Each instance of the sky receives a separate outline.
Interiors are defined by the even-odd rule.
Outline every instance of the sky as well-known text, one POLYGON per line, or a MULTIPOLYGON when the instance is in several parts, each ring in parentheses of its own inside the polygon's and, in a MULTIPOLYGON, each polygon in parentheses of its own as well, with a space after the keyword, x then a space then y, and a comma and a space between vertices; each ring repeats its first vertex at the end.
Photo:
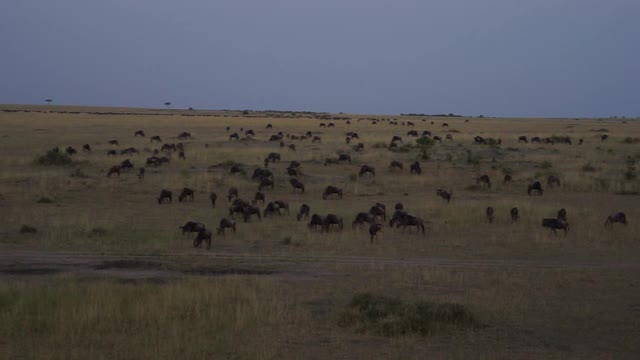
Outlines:
POLYGON ((151 107, 160 107, 169 100, 174 108, 321 111, 368 114, 451 113, 467 115, 569 117, 640 116, 640 0, 190 0, 5 0, 0 7, 0 103, 43 104, 47 97, 55 104, 151 107))

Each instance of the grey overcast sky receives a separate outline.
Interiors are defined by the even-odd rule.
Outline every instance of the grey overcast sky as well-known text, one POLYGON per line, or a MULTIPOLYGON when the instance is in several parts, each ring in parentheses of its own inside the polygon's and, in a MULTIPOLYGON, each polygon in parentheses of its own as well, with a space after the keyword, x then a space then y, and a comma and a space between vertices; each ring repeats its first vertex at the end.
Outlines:
POLYGON ((176 108, 297 110, 393 114, 410 112, 505 116, 640 116, 640 0, 167 0, 4 0, 0 8, 0 103, 42 103, 48 97, 58 104, 157 107, 170 100, 176 108))

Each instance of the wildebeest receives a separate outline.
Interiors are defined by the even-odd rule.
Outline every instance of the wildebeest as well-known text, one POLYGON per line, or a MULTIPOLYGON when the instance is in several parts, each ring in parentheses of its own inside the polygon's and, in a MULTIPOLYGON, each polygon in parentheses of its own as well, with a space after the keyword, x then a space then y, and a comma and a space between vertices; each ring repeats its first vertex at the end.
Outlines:
POLYGON ((374 242, 374 238, 377 238, 377 234, 378 232, 382 232, 383 227, 382 224, 376 223, 374 223, 370 225, 369 230, 370 238, 370 242, 373 243, 374 242))
POLYGON ((392 171, 396 169, 400 171, 404 170, 403 169, 403 165, 402 162, 395 160, 391 161, 389 168, 391 172, 392 171))
POLYGON ((410 165, 410 173, 413 174, 421 174, 422 170, 421 169, 420 162, 418 161, 416 161, 410 165))
POLYGON ((361 212, 356 215, 356 216, 352 223, 352 228, 355 228, 356 225, 362 226, 362 225, 373 222, 374 220, 374 216, 373 216, 369 213, 361 212))
POLYGON ((185 153, 182 151, 181 150, 178 154, 178 157, 183 160, 186 160, 185 153))
POLYGON ((394 207, 395 211, 400 211, 404 210, 404 207, 402 203, 401 202, 397 202, 399 203, 396 203, 394 207))
POLYGON ((364 151, 364 144, 362 143, 358 143, 358 144, 353 147, 353 148, 355 152, 359 152, 364 151))
POLYGON ((625 225, 627 225, 627 220, 626 216, 624 212, 618 212, 608 216, 606 222, 605 221, 605 226, 609 225, 613 225, 615 223, 621 223, 625 225))
POLYGON ((433 140, 435 141, 442 142, 442 141, 441 137, 436 135, 437 136, 433 136, 433 140))
POLYGON ((88 144, 84 144, 82 148, 83 152, 91 152, 91 146, 88 144))
POLYGON ((359 172, 359 176, 361 177, 365 175, 365 174, 369 174, 373 177, 375 177, 375 168, 372 167, 367 165, 362 165, 359 172))
POLYGON ((385 207, 379 205, 375 205, 370 208, 369 213, 370 214, 375 218, 378 217, 380 217, 384 220, 382 221, 386 221, 386 211, 385 207))
POLYGON ((543 189, 540 182, 539 181, 535 181, 534 183, 528 185, 527 191, 528 195, 532 195, 532 192, 534 192, 541 196, 542 194, 543 196, 543 189))
POLYGON ((77 151, 72 147, 70 146, 65 149, 65 150, 67 154, 71 156, 77 154, 77 151))
POLYGON ((205 229, 205 225, 201 223, 190 221, 189 221, 185 223, 185 225, 179 227, 182 231, 183 236, 186 235, 190 235, 193 233, 198 233, 200 230, 205 229))
POLYGON ((233 164, 229 169, 229 173, 232 174, 236 174, 241 173, 243 172, 242 167, 238 164, 233 164))
POLYGON ((179 139, 191 139, 192 137, 190 133, 188 132, 184 132, 180 133, 177 137, 179 139))
POLYGON ((511 221, 511 223, 517 222, 519 219, 519 211, 517 207, 513 207, 510 211, 511 221))
POLYGON ((195 194, 194 190, 186 187, 185 186, 182 190, 181 194, 179 196, 178 201, 180 202, 188 200, 190 201, 194 201, 194 194, 195 194))
POLYGON ((266 158, 267 161, 275 163, 275 162, 279 162, 281 159, 281 155, 278 153, 272 152, 271 154, 270 152, 266 158))
POLYGON ((567 213, 566 209, 562 208, 558 211, 557 215, 557 219, 560 220, 568 221, 567 220, 567 213))
POLYGON ((504 177, 503 182, 504 184, 512 182, 512 176, 508 174, 507 173, 504 177))
POLYGON ((608 138, 609 136, 607 134, 603 134, 601 137, 601 142, 605 142, 608 138))
POLYGON ((347 162, 351 163, 351 155, 342 153, 344 154, 339 154, 338 159, 339 162, 345 161, 349 161, 347 162))
POLYGON ((239 140, 239 135, 237 133, 233 133, 229 136, 229 140, 239 140))
POLYGON ((444 127, 448 127, 449 126, 448 123, 445 122, 444 124, 443 122, 441 126, 444 127))
POLYGON ((542 220, 542 226, 548 228, 556 234, 556 230, 564 230, 565 236, 569 230, 569 225, 566 221, 553 218, 546 218, 542 220))
POLYGON ((494 211, 493 207, 489 206, 490 207, 487 207, 485 212, 486 214, 487 219, 489 223, 493 223, 494 215, 494 211))
POLYGON ((242 213, 244 222, 248 221, 252 215, 256 215, 261 221, 262 217, 261 219, 260 209, 258 207, 251 205, 246 205, 243 209, 242 213))
POLYGON ((311 217, 310 221, 307 226, 312 231, 316 229, 318 226, 322 230, 324 222, 324 217, 321 216, 317 214, 313 214, 311 217))
POLYGON ((236 200, 238 197, 238 189, 234 187, 231 187, 228 191, 228 201, 231 202, 231 200, 235 198, 236 200))
POLYGON ((207 249, 210 249, 211 245, 212 238, 212 234, 210 230, 203 229, 198 232, 198 233, 196 237, 193 242, 194 248, 198 248, 204 240, 205 241, 207 242, 207 249))
POLYGON ((163 202, 167 202, 171 203, 172 201, 172 192, 168 190, 164 189, 162 190, 161 190, 160 194, 157 200, 158 202, 158 204, 162 204, 163 202))
POLYGON ((127 159, 123 161, 122 161, 120 165, 121 170, 125 171, 129 171, 135 168, 132 162, 128 159, 127 159))
POLYGON ((137 136, 144 137, 145 137, 145 134, 143 130, 137 130, 136 132, 135 130, 134 137, 139 137, 137 136))
POLYGON ((279 141, 283 138, 282 137, 278 135, 271 135, 271 137, 269 139, 270 142, 279 141))
POLYGON ((287 174, 290 176, 294 177, 300 175, 300 171, 295 168, 290 168, 290 167, 286 169, 287 174))
POLYGON ((301 164, 300 163, 300 162, 294 160, 292 161, 291 161, 288 167, 289 168, 299 168, 301 164))
POLYGON ((319 127, 326 127, 326 124, 322 122, 320 124, 319 122, 319 127))
POLYGON ((540 138, 536 136, 536 137, 531 138, 531 143, 541 143, 541 139, 540 138))
POLYGON ((162 142, 162 141, 161 137, 156 135, 157 136, 153 136, 150 138, 150 142, 154 142, 154 141, 158 142, 162 142))
POLYGON ((215 204, 217 200, 217 194, 215 192, 211 192, 209 196, 209 199, 213 208, 215 208, 215 204))
POLYGON ((176 144, 166 144, 166 143, 162 145, 161 150, 169 153, 177 151, 177 148, 176 144))
POLYGON ((266 129, 270 129, 273 128, 273 125, 270 123, 266 125, 266 129))
POLYGON ((240 199, 235 199, 231 204, 229 210, 229 215, 233 217, 234 217, 236 213, 238 213, 242 214, 244 211, 244 207, 249 205, 248 203, 240 199))
POLYGON ((270 170, 261 168, 256 168, 253 173, 251 179, 254 180, 258 180, 262 181, 264 179, 273 179, 273 174, 270 170))
POLYGON ((477 144, 487 144, 487 142, 483 137, 479 136, 475 136, 474 139, 474 143, 477 144))
POLYGON ((303 183, 298 180, 294 178, 291 178, 289 181, 293 189, 294 193, 296 189, 300 189, 303 194, 305 190, 305 187, 303 183))
POLYGON ((389 223, 391 227, 394 225, 398 228, 402 227, 403 232, 407 227, 415 226, 418 231, 422 230, 423 234, 425 233, 424 221, 420 218, 410 215, 404 211, 396 211, 393 216, 389 223))
POLYGON ((118 140, 117 140, 113 139, 115 140, 110 140, 107 142, 111 145, 119 145, 119 144, 118 140))
POLYGON ((453 141, 453 136, 451 134, 447 134, 446 137, 447 140, 449 141, 453 141))
POLYGON ((524 143, 528 143, 527 137, 525 136, 519 136, 518 141, 519 143, 524 142, 524 143))
POLYGON ((485 174, 481 176, 475 178, 476 184, 480 184, 481 183, 488 188, 491 188, 491 181, 489 176, 485 174))
POLYGON ((328 232, 334 224, 337 226, 339 230, 343 230, 343 219, 340 217, 334 214, 328 214, 324 219, 323 223, 323 227, 324 231, 328 232))
POLYGON ((262 191, 265 188, 270 188, 273 190, 275 189, 275 185, 273 180, 266 178, 262 178, 262 179, 259 184, 258 189, 258 191, 262 191))
POLYGON ((339 159, 337 158, 325 158, 324 165, 325 166, 329 165, 330 164, 337 164, 339 163, 339 159))
POLYGON ((321 143, 321 137, 319 136, 313 136, 312 141, 312 143, 321 143))
POLYGON ((127 155, 138 154, 139 152, 136 148, 132 147, 130 147, 125 149, 124 149, 120 151, 120 155, 127 155))
POLYGON ((235 234, 236 230, 236 222, 233 220, 227 218, 223 218, 219 223, 219 228, 218 226, 217 231, 218 235, 224 235, 226 229, 232 229, 235 234))
POLYGON ((391 140, 392 143, 397 141, 402 142, 402 138, 399 136, 393 136, 391 140))
POLYGON ((137 175, 139 180, 143 180, 145 175, 145 168, 140 168, 137 175))
POLYGON ((266 218, 275 215, 280 215, 280 213, 277 206, 274 202, 269 202, 263 211, 263 217, 266 218))
POLYGON ((297 221, 299 221, 303 218, 308 218, 309 216, 310 209, 309 205, 305 204, 302 204, 296 217, 297 217, 297 221))
POLYGON ((578 145, 582 145, 584 141, 584 140, 585 139, 581 138, 580 137, 578 145))
POLYGON ((561 185, 560 182, 560 180, 558 176, 550 175, 547 180, 547 185, 552 186, 555 184, 559 186, 561 185))
POLYGON ((255 136, 255 132, 251 129, 249 129, 245 131, 245 136, 248 137, 253 137, 255 136))
MULTIPOLYGON (((432 136, 432 132, 428 130, 424 130, 422 133, 422 137, 429 136, 429 137, 432 136)), ((409 131, 415 133, 414 137, 415 136, 418 136, 417 131, 416 133, 413 129, 412 131, 409 131)))
POLYGON ((438 189, 436 193, 439 196, 445 200, 449 203, 451 200, 453 193, 454 192, 450 192, 440 189, 438 189))
POLYGON ((359 139, 359 137, 358 133, 354 132, 348 132, 347 131, 346 136, 350 136, 348 137, 359 139))
POLYGON ((339 199, 342 199, 343 195, 343 191, 339 188, 334 186, 329 185, 331 186, 327 186, 324 191, 322 196, 324 201, 325 200, 326 200, 328 196, 335 194, 337 195, 339 199))
POLYGON ((263 205, 265 202, 265 198, 266 200, 265 194, 259 191, 255 193, 253 200, 253 202, 257 204, 257 203, 261 202, 263 205))
POLYGON ((289 205, 286 201, 278 200, 274 200, 273 202, 277 207, 279 214, 283 214, 279 211, 284 211, 284 214, 288 215, 290 214, 289 205))
POLYGON ((109 170, 107 174, 107 177, 111 177, 111 175, 115 175, 113 174, 120 176, 121 168, 119 165, 113 165, 109 170))
POLYGON ((290 151, 296 151, 296 148, 294 144, 290 144, 288 147, 290 151))
POLYGON ((418 132, 415 130, 411 130, 407 132, 407 136, 417 137, 418 136, 418 132))

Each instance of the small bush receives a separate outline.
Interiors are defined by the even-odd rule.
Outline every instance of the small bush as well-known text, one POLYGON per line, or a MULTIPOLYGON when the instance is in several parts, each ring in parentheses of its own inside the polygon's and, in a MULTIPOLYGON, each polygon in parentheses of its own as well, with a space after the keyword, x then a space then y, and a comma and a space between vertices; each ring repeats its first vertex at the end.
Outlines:
POLYGON ((82 169, 78 168, 75 169, 75 170, 71 172, 69 176, 75 178, 89 178, 89 175, 83 172, 82 169))
POLYGON ((468 164, 477 165, 479 164, 482 158, 480 155, 474 155, 471 150, 467 150, 467 162, 468 164))
POLYGON ((23 234, 32 234, 37 233, 37 229, 34 227, 27 225, 22 225, 22 226, 20 229, 20 233, 23 234))
POLYGON ((349 177, 348 177, 351 182, 356 182, 358 179, 358 175, 356 174, 350 174, 349 177))
POLYGON ((107 230, 103 228, 99 227, 96 227, 96 228, 91 229, 88 234, 88 237, 102 237, 107 235, 107 230))
POLYGON ((589 162, 582 166, 582 171, 587 172, 595 172, 597 169, 589 162))
POLYGON ((415 147, 410 144, 405 144, 394 148, 390 148, 389 150, 393 152, 402 153, 408 153, 415 147))
POLYGON ((507 146, 506 151, 514 152, 518 152, 520 150, 517 148, 512 147, 508 147, 507 146))
POLYGON ((640 138, 637 138, 627 137, 621 141, 625 144, 633 144, 640 143, 640 138))
POLYGON ((547 169, 551 169, 553 166, 551 162, 547 161, 543 161, 540 165, 539 167, 546 170, 547 169))
POLYGON ((633 166, 629 166, 625 172, 624 175, 625 179, 631 181, 636 179, 637 177, 636 168, 633 166))
POLYGON ((284 245, 290 245, 292 242, 292 236, 285 236, 282 240, 281 244, 282 243, 284 245))
POLYGON ((387 144, 383 142, 377 142, 372 145, 372 148, 376 149, 383 148, 387 148, 387 144))
POLYGON ((513 175, 513 169, 509 167, 502 167, 501 170, 504 176, 505 175, 513 175))
POLYGON ((37 203, 46 204, 54 203, 53 202, 53 200, 47 197, 44 196, 37 200, 37 203))
POLYGON ((70 165, 73 161, 72 161, 71 157, 66 154, 59 151, 52 150, 46 151, 46 154, 39 157, 35 160, 37 164, 41 165, 50 166, 66 166, 70 165))

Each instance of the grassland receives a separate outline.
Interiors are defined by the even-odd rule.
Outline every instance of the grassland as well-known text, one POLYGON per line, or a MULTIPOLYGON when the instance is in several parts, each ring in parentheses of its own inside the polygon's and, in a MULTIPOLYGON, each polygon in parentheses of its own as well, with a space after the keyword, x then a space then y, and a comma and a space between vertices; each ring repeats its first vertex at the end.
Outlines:
POLYGON ((0 315, 6 324, 0 345, 8 357, 67 358, 72 357, 175 358, 179 353, 191 358, 371 358, 424 358, 425 352, 439 358, 635 358, 640 351, 636 343, 640 321, 638 279, 640 232, 639 179, 626 174, 640 159, 640 145, 624 143, 624 138, 640 138, 640 123, 636 120, 610 119, 523 119, 404 117, 345 115, 351 122, 317 119, 308 114, 66 108, 40 107, 2 106, 6 109, 31 109, 45 112, 0 112, 0 210, 0 246, 91 254, 168 256, 211 264, 221 261, 208 255, 223 254, 248 256, 299 259, 276 267, 279 275, 164 279, 159 283, 92 280, 93 276, 56 276, 34 281, 32 277, 5 277, 0 292, 0 315), (380 337, 339 327, 336 314, 360 291, 412 300, 452 302, 465 305, 488 327, 478 330, 423 336, 380 337), (213 228, 228 213, 227 188, 237 186, 243 199, 251 199, 258 186, 245 175, 232 175, 214 165, 230 161, 240 163, 249 174, 273 151, 282 153, 283 161, 269 166, 276 175, 276 189, 265 191, 268 200, 288 200, 294 213, 302 202, 310 205, 313 213, 335 213, 345 218, 345 231, 326 234, 309 232, 304 222, 296 222, 294 216, 238 223, 238 232, 214 237, 212 250, 193 249, 190 240, 179 233, 178 226, 191 219, 213 228), (106 178, 107 169, 128 157, 138 168, 150 154, 108 157, 107 150, 129 147, 156 149, 159 145, 149 143, 150 135, 159 135, 167 142, 179 142, 177 134, 189 130, 195 139, 185 141, 186 160, 173 159, 169 166, 148 169, 143 182, 131 174, 106 178), (352 217, 379 201, 391 208, 396 201, 427 221, 426 235, 386 228, 375 244, 370 245, 367 230, 351 229, 352 217), (420 157, 418 151, 392 152, 385 148, 393 135, 403 136, 404 144, 415 143, 405 132, 412 129, 455 138, 432 147, 421 176, 408 175, 408 164, 420 157), (33 160, 55 146, 80 148, 88 142, 94 151, 75 155, 69 166, 40 166, 33 160), (309 130, 322 137, 322 144, 294 140, 296 153, 265 140, 278 131, 299 135, 309 130), (539 225, 542 217, 553 217, 561 207, 567 209, 571 230, 567 236, 553 234, 539 225), (196 189, 196 202, 157 205, 155 199, 162 188, 177 192, 186 186, 196 189), (306 193, 292 193, 284 169, 291 160, 301 161, 306 193), (561 177, 562 187, 546 188, 543 197, 526 196, 526 184, 553 174, 561 177), (520 144, 519 136, 571 135, 574 145, 520 144), (630 220, 627 226, 602 227, 607 214, 623 210, 630 220), (356 154, 343 138, 346 131, 358 131, 366 151, 356 154), (321 191, 328 184, 345 188, 344 200, 322 200, 321 191), (323 166, 323 160, 340 152, 352 153, 353 164, 323 166), (227 137, 241 128, 255 130, 255 140, 230 142, 227 137), (472 144, 475 135, 503 139, 499 147, 472 144), (490 190, 477 187, 472 177, 488 173, 495 184, 490 190), (376 178, 359 179, 356 175, 361 164, 375 166, 376 178), (434 195, 438 187, 454 191, 450 205, 434 195), (415 122, 415 128, 367 120, 373 118, 415 122), (392 173, 387 169, 391 159, 405 162, 404 173, 392 173), (488 225, 483 212, 488 205, 496 209, 496 222, 488 225), (521 222, 510 224, 509 208, 520 208, 521 222), (419 259, 446 259, 452 263, 443 268, 419 259), (214 190, 220 197, 213 209, 206 196, 214 190), (501 184, 503 173, 513 173, 514 183, 501 184), (20 234, 21 225, 33 226, 38 232, 20 234), (319 128, 319 122, 335 122, 336 128, 319 128), (346 262, 347 257, 363 257, 372 261, 346 262), (145 130, 147 138, 133 138, 137 129, 145 130), (110 139, 119 139, 119 148, 106 144, 110 139), (286 275, 302 271, 305 279, 286 275), (53 352, 48 349, 62 342, 66 343, 53 352), (610 136, 606 142, 599 141, 602 134, 610 136), (314 262, 321 257, 337 261, 314 262))

